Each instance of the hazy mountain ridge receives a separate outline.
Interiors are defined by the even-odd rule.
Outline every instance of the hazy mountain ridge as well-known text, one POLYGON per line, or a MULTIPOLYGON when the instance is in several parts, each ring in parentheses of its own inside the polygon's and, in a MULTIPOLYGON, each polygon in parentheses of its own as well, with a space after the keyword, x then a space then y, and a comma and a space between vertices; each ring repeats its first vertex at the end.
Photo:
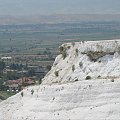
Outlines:
POLYGON ((47 23, 52 23, 50 24, 57 23, 70 22, 74 22, 89 21, 119 21, 120 17, 120 14, 58 14, 54 15, 37 15, 25 16, 21 16, 3 15, 0 16, 0 23, 1 25, 8 24, 32 24, 47 23))

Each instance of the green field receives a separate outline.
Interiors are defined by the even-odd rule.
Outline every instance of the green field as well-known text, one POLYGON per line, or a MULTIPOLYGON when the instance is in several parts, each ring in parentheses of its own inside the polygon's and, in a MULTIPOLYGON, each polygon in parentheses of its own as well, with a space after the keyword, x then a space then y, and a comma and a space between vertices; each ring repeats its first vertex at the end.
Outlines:
POLYGON ((85 22, 81 23, 69 23, 53 24, 49 24, 29 25, 10 25, 0 26, 0 53, 4 54, 7 53, 27 54, 34 54, 41 53, 47 49, 45 48, 49 48, 53 53, 57 51, 59 45, 60 45, 65 42, 75 42, 86 40, 94 40, 111 39, 115 39, 120 38, 120 23, 118 22, 89 22, 83 23, 85 22))
POLYGON ((12 96, 16 94, 7 92, 3 91, 0 91, 0 99, 3 100, 7 99, 7 98, 12 96))

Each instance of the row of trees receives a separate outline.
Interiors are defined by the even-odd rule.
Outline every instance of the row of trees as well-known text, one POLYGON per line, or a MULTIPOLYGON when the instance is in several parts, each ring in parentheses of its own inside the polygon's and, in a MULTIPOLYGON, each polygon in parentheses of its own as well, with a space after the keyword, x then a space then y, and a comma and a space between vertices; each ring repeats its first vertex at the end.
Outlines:
POLYGON ((0 61, 0 79, 3 73, 3 69, 5 68, 5 63, 2 61, 0 61))

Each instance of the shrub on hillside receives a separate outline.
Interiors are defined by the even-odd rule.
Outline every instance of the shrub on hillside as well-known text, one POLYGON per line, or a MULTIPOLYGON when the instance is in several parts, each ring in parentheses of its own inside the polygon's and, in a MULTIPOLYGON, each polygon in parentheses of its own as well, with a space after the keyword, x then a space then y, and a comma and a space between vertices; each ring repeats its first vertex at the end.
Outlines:
POLYGON ((74 73, 75 67, 75 65, 72 65, 72 70, 74 73))
POLYGON ((83 67, 83 63, 81 62, 79 62, 79 67, 82 68, 83 67))
POLYGON ((64 51, 60 54, 62 54, 62 58, 65 59, 67 56, 66 51, 64 51))
POLYGON ((101 76, 99 74, 97 78, 100 78, 101 76))
POLYGON ((51 65, 47 65, 46 68, 49 72, 51 69, 51 65))
POLYGON ((86 76, 86 80, 90 80, 91 78, 91 76, 86 76))
POLYGON ((79 81, 78 80, 78 79, 79 78, 75 79, 75 82, 79 81))
POLYGON ((78 49, 76 47, 76 51, 75 49, 76 52, 77 57, 78 55, 78 49))
POLYGON ((59 75, 59 71, 55 71, 55 76, 58 77, 59 75))
POLYGON ((62 46, 61 47, 60 45, 59 50, 61 54, 64 50, 64 47, 62 46))
POLYGON ((114 79, 112 79, 111 82, 114 82, 114 79))
POLYGON ((39 79, 38 83, 41 84, 42 83, 42 79, 39 79))
POLYGON ((59 48, 60 54, 62 54, 62 58, 65 59, 67 56, 66 49, 62 46, 59 48))
POLYGON ((22 98, 24 94, 23 93, 22 91, 21 94, 22 98))
POLYGON ((119 46, 117 51, 120 56, 120 48, 119 46))

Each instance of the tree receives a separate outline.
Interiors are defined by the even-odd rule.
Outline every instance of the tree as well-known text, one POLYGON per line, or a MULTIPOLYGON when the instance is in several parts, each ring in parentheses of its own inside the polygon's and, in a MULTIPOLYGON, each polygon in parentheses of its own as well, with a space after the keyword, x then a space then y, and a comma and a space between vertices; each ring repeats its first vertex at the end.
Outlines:
POLYGON ((8 89, 8 87, 3 84, 4 82, 4 80, 2 79, 0 79, 0 91, 3 91, 8 89))
POLYGON ((0 71, 2 71, 5 67, 5 63, 2 61, 0 61, 0 71))
POLYGON ((15 63, 17 64, 13 63, 11 64, 10 65, 10 69, 15 70, 21 70, 23 66, 24 65, 20 64, 15 63))
POLYGON ((74 73, 75 67, 75 65, 72 65, 72 70, 74 73))
POLYGON ((30 77, 35 76, 35 70, 33 69, 28 70, 28 74, 27 72, 28 76, 32 76, 30 77))
POLYGON ((65 59, 67 56, 66 51, 63 51, 62 54, 63 59, 65 59))
POLYGON ((61 55, 62 53, 62 57, 64 60, 67 56, 67 55, 65 47, 61 46, 59 49, 61 55))
POLYGON ((2 87, 3 83, 2 79, 0 79, 0 90, 2 90, 2 87))
POLYGON ((88 80, 92 79, 91 76, 86 76, 86 80, 88 80))
POLYGON ((51 66, 49 65, 47 65, 46 68, 49 72, 51 70, 51 66))
POLYGON ((78 49, 74 50, 76 51, 76 55, 78 56, 78 49))
POLYGON ((38 82, 39 82, 40 85, 42 83, 42 79, 40 78, 38 82))
POLYGON ((34 94, 34 90, 32 88, 31 93, 32 96, 34 94))
POLYGON ((8 71, 6 75, 4 75, 4 78, 7 80, 13 80, 18 79, 17 75, 15 71, 8 71))
POLYGON ((22 98, 24 94, 22 91, 21 94, 22 98))
POLYGON ((3 74, 3 71, 5 67, 5 63, 2 61, 0 61, 0 78, 3 74))
POLYGON ((55 71, 54 73, 57 78, 59 75, 59 71, 55 71))

